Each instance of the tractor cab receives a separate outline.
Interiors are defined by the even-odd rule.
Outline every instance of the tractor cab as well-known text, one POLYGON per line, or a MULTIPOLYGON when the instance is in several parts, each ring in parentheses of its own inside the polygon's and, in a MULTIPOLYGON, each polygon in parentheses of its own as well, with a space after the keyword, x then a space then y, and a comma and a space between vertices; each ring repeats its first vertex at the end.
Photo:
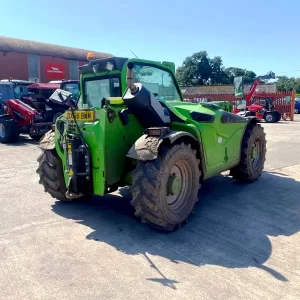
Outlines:
MULTIPOLYGON (((88 108, 103 106, 103 99, 111 97, 122 97, 127 89, 126 80, 126 70, 129 59, 128 58, 118 57, 111 57, 111 58, 91 60, 88 64, 79 67, 82 76, 81 77, 82 96, 79 101, 79 105, 88 108)), ((138 59, 130 59, 130 61, 134 61, 133 78, 133 82, 143 84, 157 99, 162 101, 171 100, 182 101, 182 96, 179 87, 177 87, 177 82, 172 76, 175 72, 175 64, 168 62, 154 62, 138 59)))
POLYGON ((0 82, 0 110, 2 110, 6 100, 11 99, 15 99, 16 97, 14 89, 14 85, 12 83, 6 82, 0 82))
POLYGON ((12 79, 11 78, 9 79, 2 79, 0 82, 0 109, 4 107, 3 106, 6 100, 13 99, 21 99, 23 96, 28 94, 28 86, 33 83, 29 81, 12 79))

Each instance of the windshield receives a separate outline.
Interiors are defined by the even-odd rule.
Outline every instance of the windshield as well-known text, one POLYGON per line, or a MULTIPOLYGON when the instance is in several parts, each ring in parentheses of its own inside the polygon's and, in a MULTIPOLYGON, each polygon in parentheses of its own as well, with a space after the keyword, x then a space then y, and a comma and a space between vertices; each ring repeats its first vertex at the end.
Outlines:
POLYGON ((179 94, 177 90, 175 82, 169 71, 165 70, 152 66, 143 65, 135 64, 134 71, 135 78, 134 79, 135 82, 140 82, 156 96, 160 100, 180 101, 181 99, 179 94))
POLYGON ((29 93, 28 90, 27 86, 29 85, 15 85, 14 88, 15 98, 19 99, 23 96, 28 94, 29 93))
POLYGON ((103 98, 112 97, 121 97, 121 88, 120 84, 119 79, 118 77, 108 78, 99 78, 99 77, 92 80, 86 80, 85 83, 85 103, 86 103, 91 107, 101 107, 101 102, 103 98))
POLYGON ((69 83, 63 84, 62 89, 71 93, 72 93, 72 98, 75 100, 77 100, 79 96, 79 83, 75 82, 71 82, 73 83, 69 83))
POLYGON ((6 100, 10 99, 14 99, 16 98, 14 92, 14 91, 11 85, 6 85, 2 84, 4 85, 0 85, 0 102, 2 103, 6 100))

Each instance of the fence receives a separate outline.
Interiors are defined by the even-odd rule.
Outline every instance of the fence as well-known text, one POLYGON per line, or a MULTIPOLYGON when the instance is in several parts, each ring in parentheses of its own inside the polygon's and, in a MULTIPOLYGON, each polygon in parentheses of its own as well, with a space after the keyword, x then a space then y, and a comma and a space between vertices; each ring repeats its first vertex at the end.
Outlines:
MULTIPOLYGON (((264 93, 255 93, 255 95, 252 99, 254 103, 261 103, 262 99, 267 97, 271 98, 275 107, 275 110, 279 111, 282 115, 286 114, 287 118, 293 121, 294 119, 295 94, 295 91, 285 91, 287 92, 264 93)), ((217 101, 230 101, 233 105, 233 109, 235 109, 238 101, 242 100, 242 98, 237 98, 232 94, 195 94, 191 95, 187 94, 184 94, 184 101, 198 103, 198 102, 217 101)), ((247 94, 243 97, 246 98, 247 94)))

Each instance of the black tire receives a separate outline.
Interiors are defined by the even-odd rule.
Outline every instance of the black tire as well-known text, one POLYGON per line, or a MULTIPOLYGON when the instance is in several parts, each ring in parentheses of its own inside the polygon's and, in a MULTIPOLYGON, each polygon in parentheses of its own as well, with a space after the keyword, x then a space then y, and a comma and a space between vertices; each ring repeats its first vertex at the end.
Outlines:
POLYGON ((264 115, 264 119, 266 123, 272 123, 277 122, 279 121, 281 117, 280 113, 276 112, 268 112, 264 115))
POLYGON ((281 120, 281 116, 282 117, 280 112, 276 111, 272 112, 275 114, 276 118, 275 122, 279 122, 281 120))
POLYGON ((294 114, 299 114, 299 109, 295 108, 294 110, 294 114))
POLYGON ((19 129, 17 125, 13 119, 9 118, 1 118, 0 121, 0 142, 3 143, 13 143, 17 142, 18 139, 20 134, 19 129))
POLYGON ((140 218, 143 223, 147 223, 152 226, 160 230, 169 231, 179 228, 182 223, 185 222, 193 210, 195 204, 198 200, 198 191, 200 187, 200 178, 201 174, 200 167, 200 161, 196 156, 196 150, 192 149, 190 144, 188 145, 181 143, 171 147, 161 146, 158 158, 152 161, 145 161, 147 162, 138 161, 136 168, 132 173, 133 177, 133 182, 130 188, 132 195, 132 199, 131 203, 135 209, 135 215, 140 218), (181 179, 181 184, 177 185, 179 192, 176 200, 172 203, 166 202, 177 195, 169 196, 167 194, 170 190, 170 180, 173 180, 173 184, 179 177, 174 176, 175 172, 183 178, 185 175, 185 180, 181 179), (170 176, 171 169, 174 174, 170 176))
POLYGON ((263 127, 259 124, 249 124, 244 135, 241 147, 241 160, 238 166, 230 170, 230 174, 234 177, 233 178, 239 181, 249 182, 253 182, 257 180, 261 175, 263 170, 266 157, 266 140, 264 131, 263 127), (256 149, 258 156, 254 157, 253 156, 254 149, 253 144, 257 147, 256 149))
POLYGON ((66 198, 65 194, 67 190, 64 179, 62 163, 55 150, 45 150, 38 158, 39 166, 36 171, 40 178, 39 183, 43 185, 45 192, 49 193, 52 197, 58 200, 63 201, 71 201, 70 199, 66 198))

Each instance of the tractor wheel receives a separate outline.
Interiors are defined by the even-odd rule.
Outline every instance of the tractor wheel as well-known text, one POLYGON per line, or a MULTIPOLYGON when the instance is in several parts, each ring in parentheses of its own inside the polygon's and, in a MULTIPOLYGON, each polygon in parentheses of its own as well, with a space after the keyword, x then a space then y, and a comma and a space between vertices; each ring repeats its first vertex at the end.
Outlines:
POLYGON ((275 122, 279 122, 281 120, 281 116, 282 117, 280 112, 276 111, 274 111, 273 114, 274 114, 276 118, 275 122))
POLYGON ((138 161, 136 168, 132 173, 133 177, 133 183, 131 187, 132 199, 131 203, 135 208, 135 215, 139 217, 143 223, 147 223, 158 229, 166 231, 172 231, 178 228, 185 221, 191 213, 198 198, 199 183, 201 172, 199 168, 200 161, 196 156, 196 150, 192 149, 190 145, 182 144, 176 144, 170 148, 163 145, 160 149, 158 158, 152 161, 145 161, 147 162, 138 161))
POLYGON ((257 180, 261 175, 263 170, 266 157, 266 140, 264 131, 260 124, 249 124, 244 135, 241 147, 241 160, 238 166, 237 166, 232 169, 230 174, 232 175, 234 179, 241 181, 249 182, 253 182, 257 180))
POLYGON ((36 171, 38 175, 39 173, 40 178, 39 183, 43 185, 45 192, 49 193, 52 197, 62 201, 71 201, 66 198, 65 194, 67 190, 64 179, 62 163, 55 150, 45 150, 38 158, 39 166, 36 171))
POLYGON ((0 121, 0 142, 3 143, 12 143, 17 142, 18 139, 20 134, 19 129, 17 125, 13 119, 7 118, 1 118, 0 121))
POLYGON ((264 115, 264 119, 266 123, 273 123, 279 121, 277 117, 277 114, 276 114, 272 112, 268 112, 264 115))

